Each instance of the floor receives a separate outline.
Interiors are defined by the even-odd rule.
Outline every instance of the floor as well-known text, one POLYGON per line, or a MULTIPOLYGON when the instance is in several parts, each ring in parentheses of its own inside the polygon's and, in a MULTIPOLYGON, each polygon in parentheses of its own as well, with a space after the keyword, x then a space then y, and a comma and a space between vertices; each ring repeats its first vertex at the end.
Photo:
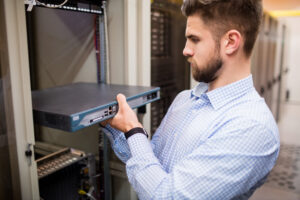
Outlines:
POLYGON ((280 131, 281 147, 279 157, 275 166, 271 172, 266 183, 254 193, 250 200, 300 200, 300 131, 300 103, 291 102, 283 104, 284 106, 278 126, 280 131))

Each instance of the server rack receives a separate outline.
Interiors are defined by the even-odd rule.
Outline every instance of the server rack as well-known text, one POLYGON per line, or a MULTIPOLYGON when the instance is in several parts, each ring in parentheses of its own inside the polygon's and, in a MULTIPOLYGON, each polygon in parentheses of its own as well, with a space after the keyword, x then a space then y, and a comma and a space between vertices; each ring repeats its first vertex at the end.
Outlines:
MULTIPOLYGON (((71 83, 74 77, 79 70, 79 68, 72 64, 72 59, 66 62, 62 61, 63 56, 67 55, 68 49, 61 48, 64 46, 58 46, 57 52, 48 55, 48 51, 45 47, 42 52, 40 48, 42 45, 38 42, 44 42, 42 44, 55 45, 60 43, 48 43, 43 39, 43 29, 39 29, 38 28, 44 20, 37 21, 38 16, 45 16, 50 15, 54 18, 48 21, 55 23, 60 17, 68 29, 74 32, 75 39, 73 41, 79 48, 82 44, 86 45, 86 51, 89 52, 93 47, 93 42, 83 43, 83 40, 89 38, 89 33, 93 28, 94 16, 103 16, 103 4, 107 1, 77 0, 68 0, 66 4, 55 9, 49 9, 45 8, 59 3, 61 1, 51 0, 40 0, 36 5, 42 8, 35 8, 30 12, 26 12, 27 18, 27 24, 30 64, 31 84, 31 88, 35 90, 71 83), (53 68, 48 69, 43 67, 40 62, 47 57, 52 58, 52 60, 58 64, 53 68), (79 22, 86 21, 90 21, 84 25, 83 29, 79 30, 80 25, 79 22), (51 81, 45 82, 49 76, 51 81), (65 65, 65 71, 60 69, 65 65), (61 57, 57 57, 59 52, 61 57), (71 65, 65 64, 69 62, 71 65), (46 75, 42 71, 46 71, 46 75), (64 73, 59 73, 60 70, 64 73), (73 17, 74 21, 71 20, 73 17)), ((109 185, 106 180, 104 180, 109 172, 104 172, 103 165, 106 160, 101 158, 105 155, 101 136, 100 145, 95 145, 95 149, 92 153, 96 153, 98 146, 99 148, 100 166, 96 170, 102 175, 96 177, 98 184, 97 188, 93 186, 95 188, 92 195, 97 199, 109 199, 104 195, 109 195, 109 185)), ((39 141, 43 140, 50 135, 57 137, 59 134, 63 135, 65 133, 39 126, 35 124, 35 139, 39 141)), ((46 181, 51 179, 53 194, 57 188, 55 182, 56 178, 47 177, 39 182, 41 195, 46 193, 50 195, 52 189, 47 187, 46 181)), ((81 164, 74 163, 72 168, 77 170, 70 170, 75 178, 72 183, 77 182, 82 180, 80 174, 81 164)), ((67 196, 61 196, 61 198, 67 197, 70 199, 79 197, 78 191, 73 188, 72 192, 69 192, 67 196)), ((52 39, 58 30, 59 32, 61 27, 56 30, 49 28, 44 29, 49 31, 47 33, 52 39)), ((88 55, 84 52, 79 52, 78 50, 77 55, 82 54, 85 59, 88 55)), ((89 129, 98 132, 98 128, 94 128, 89 129)), ((69 54, 76 52, 72 49, 70 49, 69 54)), ((68 180, 63 182, 68 185, 68 180)), ((26 7, 27 10, 30 5, 29 3, 26 7)), ((77 66, 79 66, 83 63, 78 63, 77 66)), ((84 132, 88 133, 90 131, 86 130, 84 132)), ((77 137, 74 134, 74 139, 77 137)), ((66 170, 64 167, 62 170, 66 170)), ((50 176, 56 176, 54 174, 50 176)))
POLYGON ((182 14, 180 8, 181 4, 174 3, 174 1, 162 0, 155 0, 151 6, 151 85, 161 87, 161 100, 152 104, 151 107, 151 132, 154 133, 158 127, 162 119, 166 113, 175 96, 182 90, 190 88, 190 69, 186 60, 182 54, 185 44, 185 31, 186 19, 182 14))

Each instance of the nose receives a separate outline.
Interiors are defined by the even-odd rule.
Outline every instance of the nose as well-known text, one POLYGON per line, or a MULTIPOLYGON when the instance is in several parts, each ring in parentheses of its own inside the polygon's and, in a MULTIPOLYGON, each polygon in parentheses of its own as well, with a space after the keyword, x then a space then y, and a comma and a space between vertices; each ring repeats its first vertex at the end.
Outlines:
POLYGON ((190 47, 189 48, 186 44, 185 47, 183 50, 183 55, 186 57, 192 57, 193 55, 193 51, 190 47))

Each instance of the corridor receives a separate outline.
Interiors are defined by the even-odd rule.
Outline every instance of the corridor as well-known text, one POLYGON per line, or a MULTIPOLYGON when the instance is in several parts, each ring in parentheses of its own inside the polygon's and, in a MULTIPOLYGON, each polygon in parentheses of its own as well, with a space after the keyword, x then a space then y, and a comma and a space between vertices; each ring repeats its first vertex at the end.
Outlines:
POLYGON ((300 114, 300 102, 288 102, 284 104, 284 105, 280 120, 278 124, 279 130, 280 131, 281 147, 280 153, 276 165, 271 172, 268 178, 266 183, 259 189, 258 189, 250 199, 253 200, 300 200, 300 136, 299 132, 300 128, 300 122, 299 118, 300 114))

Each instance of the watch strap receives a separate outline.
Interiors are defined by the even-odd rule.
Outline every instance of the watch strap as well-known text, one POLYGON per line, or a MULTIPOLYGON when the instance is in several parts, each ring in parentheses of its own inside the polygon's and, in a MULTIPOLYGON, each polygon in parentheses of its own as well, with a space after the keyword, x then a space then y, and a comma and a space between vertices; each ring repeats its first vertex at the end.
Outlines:
POLYGON ((125 138, 127 139, 131 136, 137 133, 141 133, 144 134, 148 139, 148 134, 144 128, 136 127, 137 128, 133 128, 127 132, 125 132, 125 138))

